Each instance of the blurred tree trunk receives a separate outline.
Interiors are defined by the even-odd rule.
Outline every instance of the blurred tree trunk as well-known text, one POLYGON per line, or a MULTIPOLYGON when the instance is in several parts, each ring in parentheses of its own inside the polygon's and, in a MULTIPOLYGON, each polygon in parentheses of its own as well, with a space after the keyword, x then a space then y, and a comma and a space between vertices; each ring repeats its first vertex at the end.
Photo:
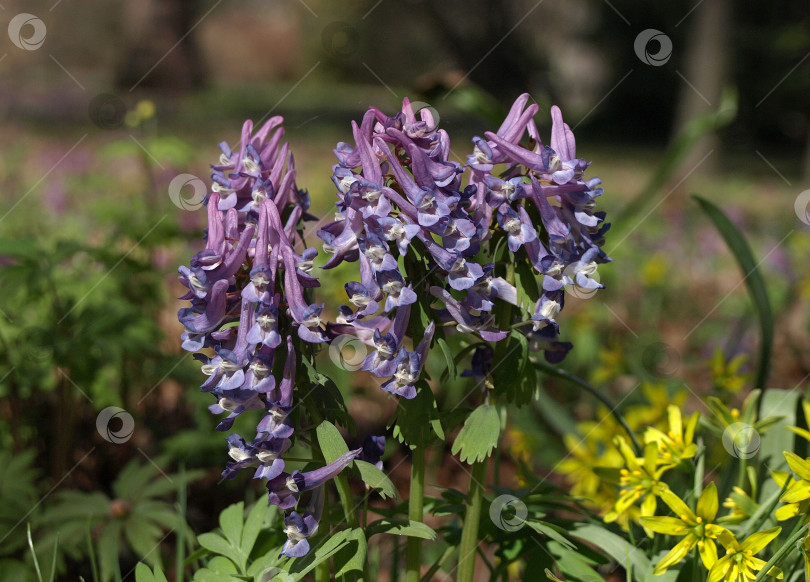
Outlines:
POLYGON ((202 87, 205 81, 205 69, 202 56, 192 31, 200 16, 201 0, 126 0, 124 14, 127 34, 123 58, 116 73, 116 84, 122 89, 129 90, 134 87, 164 90, 187 90, 202 87))
MULTIPOLYGON (((691 120, 698 116, 716 110, 719 105, 723 87, 728 78, 728 69, 731 46, 730 38, 732 7, 730 0, 704 0, 691 15, 687 16, 685 23, 690 26, 689 42, 685 48, 686 54, 683 60, 682 82, 677 109, 673 137, 678 135, 691 120)), ((709 152, 717 147, 717 139, 715 135, 709 135, 701 140, 683 161, 679 174, 683 176, 694 170, 696 166, 709 152)), ((711 170, 717 159, 716 155, 712 155, 701 164, 701 171, 711 170)))

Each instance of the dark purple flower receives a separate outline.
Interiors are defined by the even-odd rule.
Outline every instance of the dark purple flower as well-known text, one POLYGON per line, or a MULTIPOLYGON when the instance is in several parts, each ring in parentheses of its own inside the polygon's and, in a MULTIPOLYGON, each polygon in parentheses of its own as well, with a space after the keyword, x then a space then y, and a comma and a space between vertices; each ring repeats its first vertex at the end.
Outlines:
POLYGON ((283 473, 271 480, 266 484, 269 494, 269 502, 284 510, 295 506, 301 493, 314 488, 334 478, 362 452, 361 448, 346 453, 333 462, 321 468, 307 472, 295 471, 291 474, 283 473))
POLYGON ((308 513, 303 516, 294 511, 284 517, 285 525, 284 532, 288 538, 282 549, 281 554, 293 558, 299 558, 304 556, 310 551, 310 546, 307 539, 316 533, 318 526, 318 522, 314 516, 308 513))

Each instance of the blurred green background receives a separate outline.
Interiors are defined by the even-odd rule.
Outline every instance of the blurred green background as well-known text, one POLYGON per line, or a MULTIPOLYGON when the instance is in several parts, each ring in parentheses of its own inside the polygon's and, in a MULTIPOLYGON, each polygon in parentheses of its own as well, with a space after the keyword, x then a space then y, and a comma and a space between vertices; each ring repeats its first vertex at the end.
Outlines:
MULTIPOLYGON (((121 575, 156 543, 183 544, 171 523, 187 480, 191 488, 180 513, 196 532, 212 527, 219 509, 237 500, 262 494, 245 479, 217 485, 226 449, 201 393, 199 367, 179 346, 177 266, 202 246, 205 212, 186 208, 169 194, 171 181, 184 173, 208 183, 209 165, 218 159, 218 141, 237 142, 242 120, 284 115, 301 186, 310 190, 314 215, 329 216, 336 197, 330 179, 334 142, 351 139, 350 126, 371 105, 393 114, 405 96, 434 108, 452 139, 453 156, 463 163, 471 149, 470 137, 497 128, 510 103, 525 91, 541 106, 537 124, 548 139, 550 105, 558 104, 577 136, 580 156, 594 162, 587 175, 602 177, 605 193, 598 204, 614 225, 605 249, 616 261, 598 271, 607 287, 588 300, 570 299, 560 320, 563 338, 576 346, 562 366, 593 382, 617 401, 644 381, 699 395, 722 387, 730 400, 750 386, 758 339, 756 317, 734 258, 689 194, 698 193, 721 207, 747 236, 768 288, 777 326, 770 386, 801 387, 810 373, 808 191, 810 184, 810 21, 805 2, 778 0, 765 7, 716 0, 637 3, 630 0, 463 1, 189 0, 3 0, 0 20, 0 104, 0 457, 5 468, 0 491, 0 572, 23 572, 26 523, 31 522, 48 557, 56 522, 72 528, 61 535, 59 568, 87 576, 85 530, 104 556, 121 552, 121 575), (174 495, 175 505, 157 509, 133 540, 108 529, 135 513, 137 492, 114 483, 127 463, 142 485, 182 468, 187 475, 148 491, 157 498, 174 495)), ((553 464, 564 448, 541 403, 518 415, 506 444, 538 471, 553 464)), ((325 356, 322 362, 347 397, 362 434, 381 433, 395 405, 362 375, 346 371, 325 356)), ((583 418, 592 412, 594 402, 550 380, 545 392, 583 418)), ((320 298, 332 308, 345 300, 342 285, 352 271, 325 272, 320 298)), ((433 374, 442 402, 462 402, 469 384, 442 385, 433 374)), ((458 477, 440 466, 437 450, 431 482, 451 487, 458 477)), ((393 473, 397 484, 408 478, 405 463, 393 473)))

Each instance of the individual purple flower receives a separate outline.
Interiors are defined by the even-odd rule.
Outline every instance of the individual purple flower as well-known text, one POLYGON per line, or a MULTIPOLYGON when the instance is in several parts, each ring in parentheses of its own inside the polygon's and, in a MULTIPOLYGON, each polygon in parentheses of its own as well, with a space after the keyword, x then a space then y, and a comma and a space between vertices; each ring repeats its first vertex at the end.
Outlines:
POLYGON ((385 450, 385 446, 386 440, 384 436, 378 436, 368 435, 364 440, 362 451, 358 459, 375 465, 378 469, 382 469, 383 466, 381 458, 385 450))
POLYGON ((486 341, 499 341, 509 335, 507 331, 498 330, 494 325, 494 319, 490 314, 482 315, 474 315, 462 305, 447 291, 439 287, 433 286, 430 290, 431 294, 440 299, 444 302, 448 316, 451 321, 455 321, 457 330, 462 333, 477 333, 486 341))
POLYGON ((293 558, 299 558, 304 556, 310 551, 310 545, 307 539, 316 533, 318 528, 318 520, 311 514, 305 513, 303 517, 293 510, 290 514, 284 517, 285 525, 284 532, 288 538, 282 549, 281 554, 293 558))
POLYGON ((222 477, 229 480, 234 478, 240 469, 248 467, 258 466, 253 478, 272 479, 282 473, 285 465, 281 455, 288 450, 291 444, 288 438, 283 439, 271 438, 261 435, 251 443, 247 443, 239 434, 231 434, 226 439, 229 445, 228 455, 234 460, 226 464, 222 477))
POLYGON ((431 342, 436 325, 432 321, 425 330, 424 336, 413 353, 409 353, 405 348, 401 349, 395 361, 396 365, 392 378, 381 386, 382 390, 402 397, 406 399, 412 399, 416 397, 417 393, 415 385, 421 375, 422 369, 426 360, 427 352, 431 342))
POLYGON ((507 234, 508 247, 511 252, 517 252, 522 245, 533 241, 537 238, 537 234, 534 228, 528 220, 528 215, 520 215, 508 205, 503 211, 499 210, 497 216, 497 220, 499 225, 507 234))
POLYGON ((391 269, 377 272, 377 282, 381 290, 387 294, 384 310, 387 312, 391 311, 394 307, 398 307, 412 304, 416 302, 417 298, 410 285, 406 286, 404 278, 398 270, 391 269))
POLYGON ((301 493, 313 489, 334 478, 362 452, 362 447, 353 451, 349 451, 333 462, 321 468, 307 472, 295 471, 291 474, 283 473, 267 482, 266 486, 269 493, 269 502, 283 509, 289 509, 295 506, 301 493))

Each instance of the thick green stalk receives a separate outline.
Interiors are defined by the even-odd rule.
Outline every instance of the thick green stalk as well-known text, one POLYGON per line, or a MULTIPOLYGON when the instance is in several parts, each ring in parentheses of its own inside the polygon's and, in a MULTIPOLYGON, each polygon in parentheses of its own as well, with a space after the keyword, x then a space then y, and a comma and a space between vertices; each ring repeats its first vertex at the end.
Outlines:
MULTIPOLYGON (((412 456, 411 477, 408 516, 411 521, 422 522, 423 518, 424 489, 425 481, 425 445, 420 445, 413 449, 412 456)), ((421 574, 421 551, 422 539, 414 537, 408 537, 406 548, 406 582, 419 582, 421 574)))
POLYGON ((457 582, 472 582, 473 578, 478 544, 478 533, 483 504, 484 482, 486 478, 486 472, 488 459, 472 464, 469 489, 468 490, 467 509, 465 514, 460 544, 457 582))
POLYGON ((340 474, 333 479, 337 488, 341 503, 344 512, 347 525, 352 528, 357 527, 357 517, 352 504, 352 496, 346 475, 344 474, 340 474))

